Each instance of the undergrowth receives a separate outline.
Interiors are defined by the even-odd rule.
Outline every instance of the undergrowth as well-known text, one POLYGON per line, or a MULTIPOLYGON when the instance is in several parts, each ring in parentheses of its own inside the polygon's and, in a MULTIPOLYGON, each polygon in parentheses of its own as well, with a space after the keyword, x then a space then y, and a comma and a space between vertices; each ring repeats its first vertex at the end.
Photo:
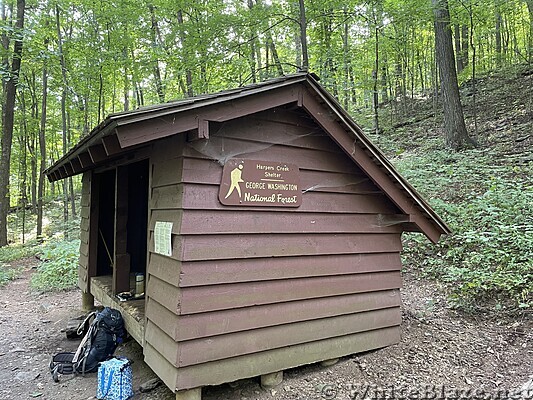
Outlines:
POLYGON ((63 290, 70 289, 76 286, 77 282, 79 249, 80 242, 77 238, 73 240, 65 240, 51 241, 43 245, 40 251, 40 256, 43 261, 38 267, 36 273, 32 276, 31 285, 34 289, 41 291, 63 290))
POLYGON ((437 279, 448 284, 450 305, 468 311, 492 310, 523 311, 533 308, 533 191, 531 166, 526 165, 495 165, 494 156, 479 150, 452 152, 440 150, 403 154, 397 158, 395 164, 402 174, 413 184, 451 228, 452 233, 435 245, 430 244, 424 236, 413 234, 404 236, 404 262, 425 276, 437 279))
POLYGON ((22 245, 12 245, 0 247, 0 287, 3 286, 10 281, 18 277, 22 272, 21 268, 12 267, 10 263, 14 261, 33 256, 35 254, 38 244, 35 240, 22 245))
POLYGON ((21 272, 20 269, 10 267, 10 266, 2 262, 0 262, 0 287, 4 286, 5 284, 19 276, 21 272))

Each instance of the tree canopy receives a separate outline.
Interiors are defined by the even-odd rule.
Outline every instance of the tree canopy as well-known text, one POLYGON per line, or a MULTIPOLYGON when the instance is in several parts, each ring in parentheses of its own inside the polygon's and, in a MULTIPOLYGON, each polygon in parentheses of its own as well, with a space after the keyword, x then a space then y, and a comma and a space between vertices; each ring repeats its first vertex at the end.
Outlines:
MULTIPOLYGON (((28 207, 37 212, 40 197, 53 193, 64 193, 66 218, 75 184, 66 182, 63 188, 45 185, 39 178, 41 170, 59 157, 110 113, 238 86, 301 70, 308 70, 319 75, 322 84, 336 96, 344 107, 365 124, 367 115, 373 115, 375 131, 379 132, 379 106, 390 103, 396 120, 407 112, 405 99, 438 94, 440 80, 436 63, 434 16, 431 0, 241 0, 165 0, 29 1, 1 0, 1 65, 3 113, 10 112, 6 103, 13 83, 17 88, 13 114, 13 138, 10 157, 3 151, 3 172, 8 176, 10 200, 2 203, 12 207, 28 207), (21 2, 25 12, 23 26, 20 20, 21 2), (13 66, 20 62, 20 70, 15 73, 13 66)), ((473 74, 531 61, 533 52, 533 6, 530 0, 448 0, 450 20, 459 83, 471 79, 473 74)), ((4 117, 2 143, 7 142, 4 117)), ((72 201, 69 212, 76 211, 72 201)))

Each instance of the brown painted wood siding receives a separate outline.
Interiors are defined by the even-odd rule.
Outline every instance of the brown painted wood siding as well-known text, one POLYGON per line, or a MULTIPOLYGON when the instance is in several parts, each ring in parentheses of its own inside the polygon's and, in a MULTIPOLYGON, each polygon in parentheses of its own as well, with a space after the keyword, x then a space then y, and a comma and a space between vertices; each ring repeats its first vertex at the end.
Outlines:
POLYGON ((88 271, 89 267, 89 255, 90 223, 91 201, 91 190, 92 172, 85 172, 82 177, 82 191, 80 215, 81 215, 80 228, 80 250, 78 274, 78 285, 82 291, 89 293, 89 275, 88 271))
POLYGON ((219 132, 233 146, 251 151, 237 157, 269 161, 294 163, 300 167, 301 187, 309 190, 304 193, 302 206, 294 209, 270 207, 233 207, 220 205, 218 193, 223 167, 209 156, 201 153, 178 139, 166 140, 154 146, 150 206, 149 280, 147 289, 146 360, 155 371, 161 373, 166 384, 181 389, 224 382, 388 345, 399 340, 400 311, 399 307, 401 226, 382 224, 384 214, 394 216, 400 212, 332 141, 313 123, 297 113, 277 110, 259 114, 256 118, 237 120, 223 124, 219 132), (156 221, 173 221, 172 258, 153 253, 153 230, 156 221), (295 138, 287 142, 276 142, 281 129, 295 138))

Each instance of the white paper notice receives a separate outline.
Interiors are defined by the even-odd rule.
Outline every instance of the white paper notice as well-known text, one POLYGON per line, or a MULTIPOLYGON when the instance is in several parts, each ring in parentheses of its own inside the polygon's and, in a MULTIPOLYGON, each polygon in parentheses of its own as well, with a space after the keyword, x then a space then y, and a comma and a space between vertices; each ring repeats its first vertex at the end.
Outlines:
POLYGON ((171 236, 173 224, 172 222, 168 222, 156 221, 155 225, 154 236, 154 240, 155 252, 167 256, 172 256, 172 249, 171 236))

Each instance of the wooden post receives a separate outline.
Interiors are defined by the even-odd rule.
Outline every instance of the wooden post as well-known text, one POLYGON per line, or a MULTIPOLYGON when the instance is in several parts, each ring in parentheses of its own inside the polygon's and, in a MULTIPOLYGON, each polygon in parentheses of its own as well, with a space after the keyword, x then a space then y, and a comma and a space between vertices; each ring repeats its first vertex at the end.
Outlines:
POLYGON ((115 193, 115 223, 114 236, 113 275, 112 290, 115 295, 121 292, 125 292, 130 290, 129 274, 130 272, 130 257, 127 253, 127 230, 128 208, 128 167, 124 166, 116 168, 115 193))
POLYGON ((94 297, 92 294, 85 292, 82 291, 82 310, 87 311, 92 311, 94 308, 94 297))
POLYGON ((201 400, 202 395, 201 394, 201 388, 196 388, 188 390, 184 390, 176 392, 176 400, 201 400))

